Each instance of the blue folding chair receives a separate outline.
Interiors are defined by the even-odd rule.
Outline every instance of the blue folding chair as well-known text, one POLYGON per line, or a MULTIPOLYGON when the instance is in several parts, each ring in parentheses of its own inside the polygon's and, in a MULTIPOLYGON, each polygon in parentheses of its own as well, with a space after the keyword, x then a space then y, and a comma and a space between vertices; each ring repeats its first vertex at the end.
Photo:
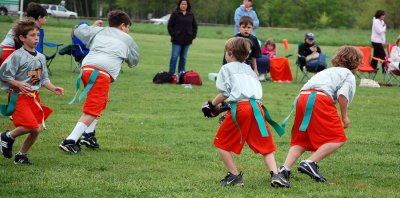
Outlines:
POLYGON ((40 29, 39 43, 36 48, 37 51, 45 55, 46 59, 46 66, 48 70, 49 75, 51 75, 51 73, 50 66, 55 57, 56 56, 60 46, 64 45, 63 44, 59 44, 47 42, 44 42, 44 30, 42 29, 40 29), (56 48, 55 49, 54 53, 50 55, 46 55, 43 50, 43 46, 44 46, 52 48, 56 48))

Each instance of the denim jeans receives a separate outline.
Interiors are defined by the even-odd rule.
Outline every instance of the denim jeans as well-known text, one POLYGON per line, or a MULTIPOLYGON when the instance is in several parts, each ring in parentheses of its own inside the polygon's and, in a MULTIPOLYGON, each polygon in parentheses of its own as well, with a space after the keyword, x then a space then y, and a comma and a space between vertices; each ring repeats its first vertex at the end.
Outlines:
POLYGON ((181 45, 173 43, 172 44, 172 52, 170 60, 169 71, 170 74, 175 74, 176 68, 176 64, 179 56, 178 73, 186 72, 185 71, 185 69, 186 59, 189 48, 190 45, 181 45))
POLYGON ((318 72, 323 70, 327 68, 326 59, 326 54, 324 53, 320 53, 318 59, 312 60, 308 62, 306 67, 308 71, 313 72, 318 72))

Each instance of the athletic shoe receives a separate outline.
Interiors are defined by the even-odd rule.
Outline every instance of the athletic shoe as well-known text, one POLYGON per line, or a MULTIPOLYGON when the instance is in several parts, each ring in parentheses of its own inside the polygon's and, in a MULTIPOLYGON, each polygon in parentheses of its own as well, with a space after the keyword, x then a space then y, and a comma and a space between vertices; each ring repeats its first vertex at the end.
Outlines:
POLYGON ((317 163, 315 162, 308 162, 304 160, 302 160, 299 165, 298 167, 298 171, 305 174, 309 175, 310 177, 318 182, 325 182, 327 181, 325 177, 319 172, 319 167, 317 163))
POLYGON ((290 188, 290 184, 288 180, 285 179, 283 174, 281 173, 276 174, 271 171, 270 173, 271 175, 271 186, 276 188, 279 187, 283 187, 290 188))
POLYGON ((243 173, 241 172, 240 171, 239 175, 235 175, 229 172, 228 173, 225 177, 225 178, 220 181, 220 184, 223 186, 244 186, 243 179, 243 173))
POLYGON ((15 155, 14 164, 28 165, 31 165, 32 163, 28 158, 26 154, 17 154, 15 155))
POLYGON ((80 138, 80 143, 81 145, 85 145, 86 147, 94 149, 98 149, 99 147, 99 143, 98 145, 97 140, 95 136, 95 132, 91 133, 84 133, 81 139, 80 138))
POLYGON ((60 145, 59 144, 59 148, 66 152, 74 153, 78 153, 82 150, 81 149, 78 143, 77 144, 74 140, 70 140, 64 139, 60 145))
POLYGON ((291 171, 288 171, 284 166, 280 166, 278 170, 279 173, 284 176, 284 180, 285 178, 288 182, 290 178, 294 176, 291 175, 291 171))
POLYGON ((15 140, 11 139, 12 138, 7 137, 6 133, 8 132, 8 130, 0 134, 1 148, 0 150, 5 158, 12 158, 12 150, 13 144, 15 140))

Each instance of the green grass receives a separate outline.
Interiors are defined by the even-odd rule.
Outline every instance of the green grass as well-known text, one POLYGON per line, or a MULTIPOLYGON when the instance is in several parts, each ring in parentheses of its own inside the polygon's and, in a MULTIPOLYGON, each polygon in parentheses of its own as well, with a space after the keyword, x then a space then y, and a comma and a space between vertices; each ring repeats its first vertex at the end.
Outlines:
MULTIPOLYGON (((48 130, 44 130, 29 153, 34 166, 17 166, 5 158, 0 158, 0 197, 198 197, 387 197, 398 197, 400 153, 399 114, 398 115, 399 87, 368 88, 357 87, 356 96, 349 109, 350 126, 347 130, 348 143, 321 163, 321 170, 328 179, 328 183, 315 183, 307 177, 294 171, 295 176, 292 180, 293 189, 274 189, 269 186, 267 172, 260 156, 254 155, 250 149, 246 147, 241 155, 235 158, 240 170, 245 172, 245 188, 224 188, 219 186, 218 181, 227 173, 212 143, 218 127, 217 119, 205 119, 200 110, 202 103, 216 95, 215 82, 207 80, 207 72, 218 72, 221 63, 224 39, 197 38, 189 51, 187 69, 198 71, 203 78, 203 86, 186 89, 179 85, 156 85, 151 82, 157 71, 167 70, 171 48, 168 36, 138 33, 139 25, 133 27, 132 35, 140 47, 141 59, 137 69, 131 70, 124 65, 124 71, 112 85, 108 106, 97 127, 97 136, 102 149, 95 151, 84 148, 80 155, 67 155, 56 147, 72 130, 81 114, 82 103, 67 106, 74 93, 74 81, 77 75, 70 70, 69 56, 57 56, 51 67, 53 72, 51 79, 54 84, 64 87, 66 96, 58 97, 43 89, 41 95, 43 103, 53 108, 54 112, 47 122, 48 130)), ((286 84, 263 82, 264 102, 275 120, 280 121, 289 113, 291 104, 302 85, 298 83, 286 84)), ((70 44, 70 28, 46 26, 46 41, 70 44)), ((284 161, 289 145, 293 116, 288 125, 285 135, 281 138, 274 134, 274 138, 278 148, 275 155, 278 165, 284 161)), ((1 130, 14 128, 12 123, 3 116, 0 120, 1 130)), ((291 46, 291 52, 284 52, 282 45, 278 45, 278 54, 295 53, 295 45, 291 46)), ((322 46, 331 56, 337 47, 322 46)), ((14 151, 18 150, 23 140, 23 136, 15 142, 14 151)), ((293 75, 295 71, 294 57, 290 57, 293 75)), ((0 28, 0 35, 5 35, 9 28, 0 28)), ((0 27, 9 27, 11 23, 0 23, 0 27)), ((1 99, 7 97, 3 92, 1 99)), ((299 36, 304 31, 298 31, 299 36)))

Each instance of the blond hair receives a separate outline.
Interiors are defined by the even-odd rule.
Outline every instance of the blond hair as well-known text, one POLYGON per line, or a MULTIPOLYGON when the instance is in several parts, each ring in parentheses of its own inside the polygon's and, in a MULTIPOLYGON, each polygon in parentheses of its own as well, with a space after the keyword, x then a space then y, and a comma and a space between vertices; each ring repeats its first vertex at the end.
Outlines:
POLYGON ((249 54, 251 49, 250 40, 246 38, 240 37, 235 37, 226 41, 225 46, 225 52, 228 52, 228 54, 233 55, 237 61, 242 62, 244 62, 247 58, 249 54))
POLYGON ((332 60, 332 63, 334 67, 344 67, 349 69, 350 70, 357 69, 363 62, 363 53, 358 48, 351 46, 341 46, 337 51, 335 55, 332 60))

